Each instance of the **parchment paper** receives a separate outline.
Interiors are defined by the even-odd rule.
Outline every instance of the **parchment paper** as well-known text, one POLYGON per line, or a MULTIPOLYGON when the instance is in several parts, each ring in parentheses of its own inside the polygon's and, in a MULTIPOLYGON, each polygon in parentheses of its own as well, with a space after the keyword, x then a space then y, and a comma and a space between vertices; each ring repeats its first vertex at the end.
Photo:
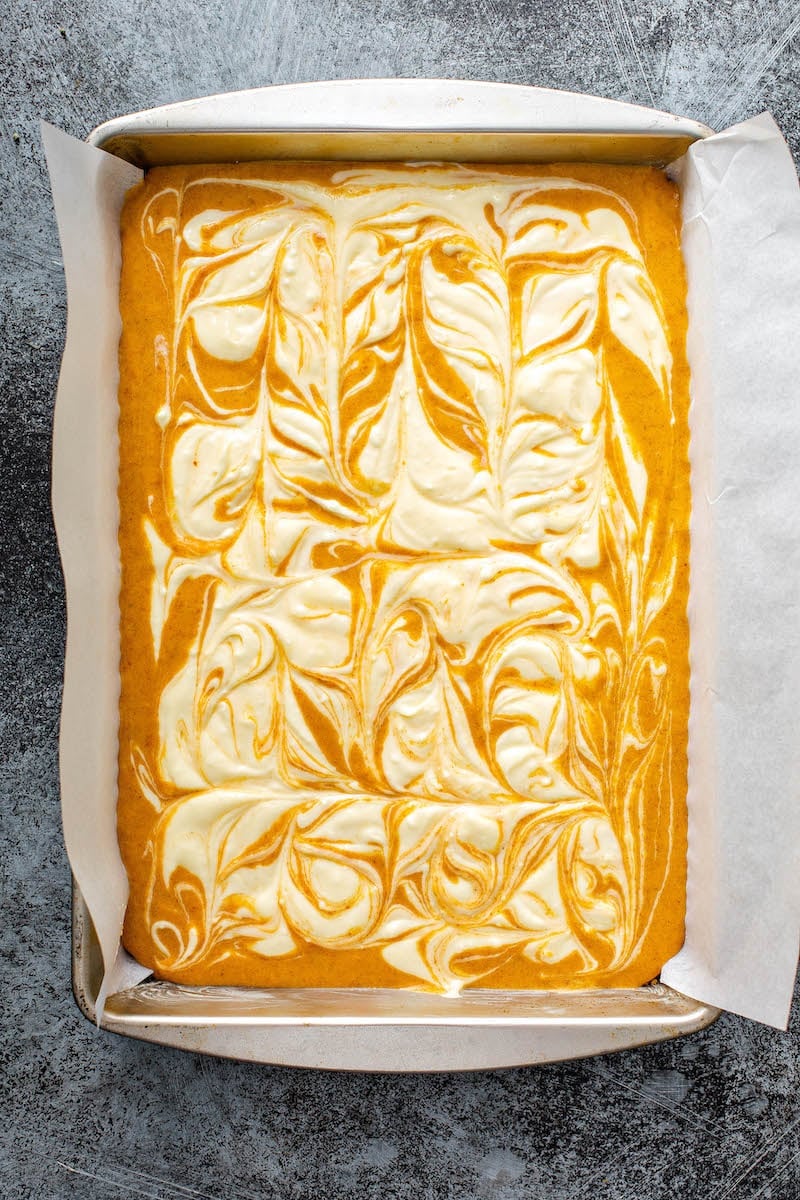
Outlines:
MULTIPOLYGON (((693 519, 691 572, 692 708, 690 722, 689 867, 686 945, 661 973, 663 981, 695 999, 783 1028, 787 1022, 800 939, 800 732, 797 717, 800 682, 800 393, 797 346, 800 329, 800 194, 791 156, 771 117, 765 114, 692 146, 674 170, 683 193, 684 247, 689 283, 693 519)), ((116 472, 119 216, 124 194, 142 172, 45 124, 42 128, 63 252, 68 294, 68 331, 57 397, 54 432, 53 505, 67 589, 68 637, 60 747, 63 825, 70 863, 97 930, 106 971, 97 1007, 99 1021, 105 997, 149 974, 121 949, 120 934, 128 887, 115 836, 118 669, 118 574, 116 472)))
POLYGON ((52 502, 67 592, 68 636, 59 744, 62 816, 66 848, 73 873, 85 899, 100 942, 105 970, 97 1005, 99 1022, 106 996, 137 982, 151 973, 133 961, 121 947, 120 936, 129 887, 116 839, 117 715, 119 688, 117 446, 117 352, 120 330, 118 299, 120 260, 119 218, 125 192, 143 177, 141 171, 42 122, 42 132, 62 248, 68 299, 67 334, 54 415, 52 502))
POLYGON ((691 687, 687 930, 684 948, 662 971, 661 980, 690 996, 781 1028, 787 1026, 800 941, 800 444, 800 189, 790 153, 771 116, 764 114, 694 145, 679 165, 689 312, 688 352, 692 375, 691 450, 693 504, 691 566, 691 687))

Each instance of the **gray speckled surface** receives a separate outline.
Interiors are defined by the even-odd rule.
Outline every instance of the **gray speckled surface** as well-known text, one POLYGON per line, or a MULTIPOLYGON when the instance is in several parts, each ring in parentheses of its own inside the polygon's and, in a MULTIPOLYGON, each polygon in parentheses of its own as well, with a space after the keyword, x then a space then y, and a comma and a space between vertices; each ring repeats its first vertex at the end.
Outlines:
POLYGON ((110 115, 217 90, 316 78, 380 75, 446 75, 567 87, 661 106, 719 126, 769 107, 800 157, 800 4, 750 0, 513 0, 374 0, 171 1, 9 0, 0 13, 0 345, 2 484, 2 670, 0 674, 2 971, 3 1020, 0 1093, 8 1113, 1 1127, 0 1192, 3 1198, 147 1196, 159 1200, 313 1196, 635 1198, 659 1194, 726 1200, 793 1200, 800 1195, 800 1010, 796 1003, 789 1034, 776 1033, 731 1016, 690 1039, 596 1061, 462 1076, 351 1076, 265 1068, 189 1055, 96 1032, 78 1013, 69 990, 69 876, 59 829, 56 744, 64 625, 62 586, 49 512, 48 475, 52 403, 65 322, 63 279, 36 123, 43 116, 79 136, 110 115))

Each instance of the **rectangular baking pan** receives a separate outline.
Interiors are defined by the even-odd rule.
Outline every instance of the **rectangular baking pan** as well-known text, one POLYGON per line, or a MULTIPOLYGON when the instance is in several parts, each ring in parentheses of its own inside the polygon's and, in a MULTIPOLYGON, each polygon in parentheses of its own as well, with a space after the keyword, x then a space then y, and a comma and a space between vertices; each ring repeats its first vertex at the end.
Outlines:
MULTIPOLYGON (((100 1024, 111 1031, 192 1050, 267 1063, 359 1070, 462 1070, 554 1061, 612 1051, 675 1037, 704 1028, 719 1012, 657 983, 643 988, 565 992, 536 992, 471 989, 456 998, 395 990, 192 988, 147 980, 107 999, 100 1024)), ((94 129, 87 141, 140 167, 162 164, 276 159, 436 160, 500 162, 597 161, 667 165, 712 130, 698 123, 640 107, 577 94, 501 84, 427 80, 364 80, 282 86, 209 97, 117 118, 94 129)), ((73 908, 73 987, 80 1009, 95 1021, 102 970, 100 950, 83 898, 75 885, 73 908)))

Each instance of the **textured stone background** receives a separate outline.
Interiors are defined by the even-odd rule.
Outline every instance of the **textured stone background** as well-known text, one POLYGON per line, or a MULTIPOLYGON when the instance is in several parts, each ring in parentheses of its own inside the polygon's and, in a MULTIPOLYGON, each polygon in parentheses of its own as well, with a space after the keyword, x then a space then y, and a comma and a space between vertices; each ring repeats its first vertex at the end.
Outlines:
POLYGON ((720 126, 770 107, 800 158, 799 0, 510 0, 216 0, 69 0, 8 0, 0 9, 0 442, 2 446, 2 663, 0 667, 2 922, 0 1092, 9 1113, 1 1125, 0 1194, 5 1198, 148 1196, 161 1200, 251 1200, 256 1197, 352 1197, 634 1198, 661 1194, 724 1200, 796 1200, 800 1195, 800 1006, 786 1035, 731 1016, 683 1041, 576 1064, 459 1076, 353 1076, 265 1068, 193 1056, 96 1032, 78 1013, 69 990, 69 877, 59 828, 56 749, 64 627, 62 584, 48 507, 51 413, 65 318, 63 278, 36 122, 42 116, 79 136, 112 115, 209 92, 316 78, 381 75, 473 77, 565 87, 655 105, 720 126))

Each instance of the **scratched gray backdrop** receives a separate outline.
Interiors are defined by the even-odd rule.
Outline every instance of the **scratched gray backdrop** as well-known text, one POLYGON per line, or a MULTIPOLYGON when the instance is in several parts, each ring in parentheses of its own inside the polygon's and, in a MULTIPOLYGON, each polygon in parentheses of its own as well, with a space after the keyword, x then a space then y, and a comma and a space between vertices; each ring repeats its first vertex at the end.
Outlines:
POLYGON ((2 1006, 7 1007, 0 1052, 4 1105, 0 1194, 8 1198, 148 1196, 163 1200, 234 1200, 258 1197, 634 1198, 667 1192, 681 1198, 797 1200, 800 1195, 800 1007, 796 1002, 790 1034, 776 1033, 732 1016, 684 1041, 575 1064, 461 1076, 353 1076, 265 1068, 193 1056, 96 1032, 78 1013, 69 990, 69 878, 59 830, 56 747, 64 626, 62 586, 49 512, 48 479, 52 403, 65 322, 64 281, 36 126, 42 116, 79 136, 112 115, 214 91, 318 78, 379 75, 475 77, 570 88, 662 107, 719 126, 769 107, 800 158, 800 3, 762 0, 434 0, 235 0, 230 1, 7 0, 0 13, 0 387, 2 602, 0 685, 2 1006))

